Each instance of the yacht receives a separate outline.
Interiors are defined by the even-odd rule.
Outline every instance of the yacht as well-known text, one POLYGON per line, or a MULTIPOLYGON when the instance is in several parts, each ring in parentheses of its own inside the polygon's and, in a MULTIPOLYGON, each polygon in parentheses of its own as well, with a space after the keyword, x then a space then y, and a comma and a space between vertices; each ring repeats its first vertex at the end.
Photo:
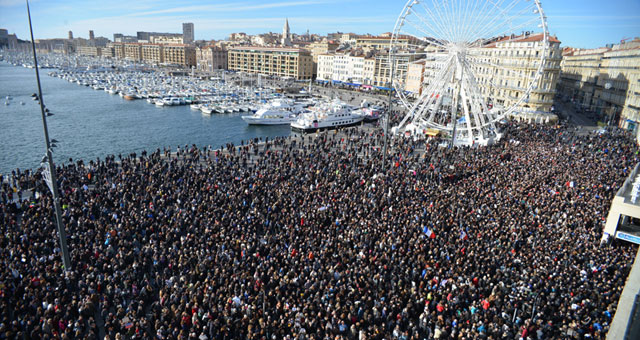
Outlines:
POLYGON ((297 105, 293 100, 278 99, 268 103, 252 115, 246 116, 242 116, 242 119, 250 125, 287 125, 294 121, 298 115, 304 111, 304 109, 301 105, 297 105))
POLYGON ((299 115, 297 119, 290 124, 293 131, 304 132, 314 132, 320 130, 328 130, 352 126, 358 125, 364 120, 364 116, 355 109, 347 104, 338 100, 331 102, 318 105, 314 107, 308 112, 299 115))

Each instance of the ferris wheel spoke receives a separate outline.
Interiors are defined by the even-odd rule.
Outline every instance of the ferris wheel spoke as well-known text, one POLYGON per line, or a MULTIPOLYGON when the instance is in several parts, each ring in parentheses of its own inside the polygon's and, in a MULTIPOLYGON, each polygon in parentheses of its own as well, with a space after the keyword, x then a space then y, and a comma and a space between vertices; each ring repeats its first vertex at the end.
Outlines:
MULTIPOLYGON (((420 40, 424 42, 425 43, 437 46, 443 49, 448 50, 448 47, 442 43, 438 41, 431 41, 421 38, 417 38, 420 40)), ((409 47, 414 47, 418 49, 427 48, 428 46, 429 45, 426 46, 414 44, 408 44, 409 47)), ((407 32, 403 31, 401 31, 399 32, 407 34, 407 32)))
POLYGON ((472 26, 472 23, 475 17, 474 14, 474 10, 477 4, 478 0, 473 0, 475 1, 466 1, 465 9, 464 9, 462 17, 463 17, 463 21, 466 23, 462 28, 462 38, 466 41, 468 31, 469 31, 472 26))
MULTIPOLYGON (((439 42, 435 39, 436 41, 429 41, 425 38, 419 37, 412 33, 404 30, 400 30, 399 32, 413 37, 423 42, 439 46, 446 49, 447 47, 443 44, 439 42)), ((412 22, 408 21, 409 24, 415 28, 415 29, 428 36, 427 32, 422 30, 418 25, 412 22)), ((415 44, 408 44, 408 46, 416 47, 419 48, 423 48, 428 47, 415 44)))
POLYGON ((459 19, 460 18, 455 15, 458 14, 459 16, 460 11, 457 10, 454 6, 456 0, 444 0, 449 6, 450 15, 452 19, 451 24, 453 27, 455 42, 460 42, 460 29, 462 25, 460 24, 459 19))
POLYGON ((471 76, 466 78, 467 83, 470 90, 470 96, 473 100, 472 112, 476 122, 476 126, 484 126, 486 123, 485 115, 488 113, 485 102, 485 97, 482 95, 476 80, 477 80, 472 70, 468 67, 468 72, 470 72, 471 76))
MULTIPOLYGON (((412 21, 407 19, 406 21, 405 19, 405 23, 410 25, 412 27, 418 32, 425 35, 426 37, 433 36, 433 33, 428 31, 421 27, 420 26, 420 25, 412 21)), ((414 36, 419 39, 419 36, 416 36, 416 35, 406 31, 402 31, 405 33, 409 35, 414 36)))
MULTIPOLYGON (((505 0, 500 0, 496 1, 492 0, 486 0, 484 4, 478 13, 475 20, 476 24, 472 26, 470 24, 471 29, 471 33, 469 33, 467 37, 467 41, 474 40, 478 38, 483 38, 478 33, 484 29, 488 26, 492 20, 498 20, 497 13, 493 13, 493 11, 500 8, 505 0)), ((513 0, 518 1, 520 0, 513 0)))
POLYGON ((451 23, 452 21, 450 17, 447 13, 443 13, 444 8, 439 5, 436 0, 432 0, 433 7, 434 11, 433 12, 428 9, 427 8, 424 3, 420 3, 421 5, 427 13, 431 14, 433 21, 442 25, 446 28, 447 35, 443 36, 446 40, 450 42, 454 41, 454 34, 453 30, 452 25, 448 25, 445 23, 451 23))
POLYGON ((481 31, 478 34, 479 37, 485 37, 490 38, 497 37, 501 35, 509 35, 516 32, 521 29, 529 27, 534 24, 538 22, 541 18, 534 16, 532 16, 524 21, 519 23, 515 26, 513 25, 514 21, 518 22, 518 18, 522 18, 523 15, 528 12, 535 8, 535 4, 531 5, 508 17, 503 21, 499 23, 495 22, 491 22, 481 31))
MULTIPOLYGON (((438 27, 440 34, 437 38, 442 39, 448 42, 452 42, 452 33, 450 25, 446 25, 444 21, 442 21, 442 15, 438 16, 438 13, 435 13, 429 9, 425 6, 424 2, 419 2, 420 6, 424 11, 427 15, 429 17, 430 21, 434 23, 434 26, 438 27)), ((439 8, 434 6, 435 11, 439 13, 439 8)), ((436 36, 433 37, 436 38, 436 36)))
POLYGON ((485 0, 482 4, 480 8, 478 8, 479 0, 475 0, 472 12, 471 13, 472 18, 467 27, 465 37, 465 41, 469 42, 474 39, 473 32, 478 31, 483 25, 481 20, 485 17, 483 13, 487 12, 487 7, 491 1, 485 0))
POLYGON ((436 25, 431 25, 431 22, 427 19, 417 13, 419 12, 414 10, 414 15, 426 26, 430 28, 433 32, 434 33, 425 37, 430 37, 436 40, 438 36, 443 37, 445 36, 442 25, 437 25, 441 23, 438 21, 431 21, 436 25))
MULTIPOLYGON (((486 31, 486 35, 491 37, 508 36, 517 32, 521 30, 531 29, 533 25, 541 19, 533 17, 526 21, 520 23, 516 25, 512 25, 512 22, 508 22, 501 24, 497 25, 486 31)), ((510 37, 505 41, 510 41, 514 39, 510 37)))

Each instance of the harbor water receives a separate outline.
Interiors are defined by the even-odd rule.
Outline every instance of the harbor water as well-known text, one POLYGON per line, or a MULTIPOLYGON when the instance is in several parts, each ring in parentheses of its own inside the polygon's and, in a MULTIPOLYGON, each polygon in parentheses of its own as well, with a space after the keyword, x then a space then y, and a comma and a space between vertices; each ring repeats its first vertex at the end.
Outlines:
MULTIPOLYGON (((85 162, 110 155, 127 154, 144 150, 153 151, 158 148, 170 147, 174 151, 180 146, 195 144, 199 147, 209 146, 219 148, 228 142, 239 144, 243 140, 261 137, 289 136, 290 126, 249 126, 241 118, 241 113, 204 115, 199 111, 192 110, 187 106, 156 107, 143 100, 128 101, 119 96, 72 83, 46 75, 50 70, 40 70, 45 106, 55 115, 47 118, 50 137, 59 141, 54 151, 54 161, 59 164, 68 162, 71 157, 74 161, 82 158, 85 162)), ((45 153, 42 123, 39 105, 30 96, 38 91, 34 70, 0 62, 0 173, 7 173, 17 169, 34 169, 40 167, 40 161, 45 153)))

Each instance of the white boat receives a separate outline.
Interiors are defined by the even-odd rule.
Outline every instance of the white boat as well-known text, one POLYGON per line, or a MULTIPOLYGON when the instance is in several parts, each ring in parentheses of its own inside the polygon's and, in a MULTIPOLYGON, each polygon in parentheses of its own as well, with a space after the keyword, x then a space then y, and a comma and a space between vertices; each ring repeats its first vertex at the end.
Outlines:
POLYGON ((204 114, 207 115, 211 115, 213 111, 213 109, 212 107, 204 106, 199 110, 204 114))
POLYGON ((252 115, 246 116, 242 116, 242 119, 250 125, 287 125, 294 121, 298 115, 304 111, 304 108, 300 105, 295 104, 292 100, 280 99, 268 103, 252 115))
POLYGON ((161 107, 165 106, 165 104, 163 100, 157 100, 155 103, 156 106, 161 107))
POLYGON ((195 110, 200 110, 202 106, 201 104, 191 104, 190 107, 190 109, 195 110))
POLYGON ((360 124, 365 117, 355 109, 342 101, 335 101, 315 106, 310 111, 300 114, 296 120, 291 123, 291 127, 293 131, 304 132, 314 132, 320 130, 328 130, 352 126, 360 124))

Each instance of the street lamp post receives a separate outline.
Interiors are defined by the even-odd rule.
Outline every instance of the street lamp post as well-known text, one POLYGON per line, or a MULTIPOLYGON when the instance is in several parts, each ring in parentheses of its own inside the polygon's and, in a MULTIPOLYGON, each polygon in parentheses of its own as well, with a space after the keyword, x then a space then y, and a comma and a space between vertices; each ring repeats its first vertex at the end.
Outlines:
POLYGON ((391 117, 392 101, 393 88, 394 68, 393 48, 391 47, 389 62, 390 68, 390 80, 389 85, 388 106, 387 113, 385 119, 384 135, 383 158, 382 168, 386 170, 386 164, 388 144, 389 125, 391 117))
POLYGON ((64 268, 65 272, 71 270, 71 263, 66 240, 66 234, 62 219, 62 215, 56 175, 56 170, 52 155, 52 145, 49 137, 44 104, 39 74, 35 44, 32 27, 28 0, 26 0, 31 38, 32 47, 34 59, 34 67, 36 75, 38 90, 38 96, 41 112, 46 150, 46 155, 42 162, 45 163, 44 175, 45 179, 52 193, 58 233, 64 268))

